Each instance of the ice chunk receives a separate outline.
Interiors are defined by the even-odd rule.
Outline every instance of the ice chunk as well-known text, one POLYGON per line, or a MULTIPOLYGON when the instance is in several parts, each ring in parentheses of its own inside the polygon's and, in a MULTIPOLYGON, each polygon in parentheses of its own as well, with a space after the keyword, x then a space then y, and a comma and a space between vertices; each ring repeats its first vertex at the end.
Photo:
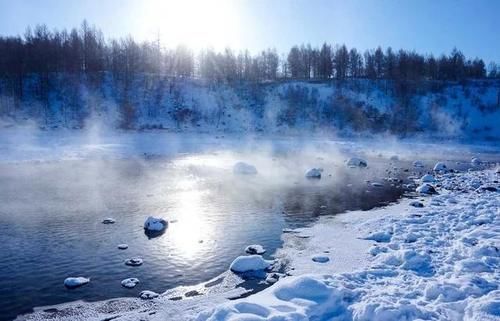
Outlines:
POLYGON ((257 174, 257 170, 256 170, 255 166, 249 164, 244 162, 238 162, 234 165, 233 169, 233 173, 235 174, 246 175, 253 175, 257 174))
POLYGON ((68 288, 76 288, 84 285, 90 282, 90 280, 89 278, 81 277, 69 277, 64 280, 64 285, 68 288))
POLYGON ((252 244, 254 245, 250 245, 245 248, 245 252, 249 254, 256 254, 261 255, 265 253, 266 251, 263 246, 256 244, 252 244))
POLYGON ((146 220, 144 224, 144 228, 146 231, 155 232, 160 232, 165 230, 168 224, 167 221, 161 218, 157 218, 149 216, 146 220))
POLYGON ((121 281, 121 285, 126 288, 134 288, 139 282, 140 284, 139 279, 135 278, 128 278, 121 281))
POLYGON ((346 161, 346 165, 350 167, 367 167, 367 162, 363 159, 355 157, 351 158, 350 158, 346 161))
POLYGON ((312 257, 312 261, 319 263, 325 263, 329 261, 330 260, 328 256, 324 256, 318 255, 312 257))
POLYGON ((236 273, 243 273, 253 271, 259 271, 268 269, 271 265, 270 261, 265 260, 259 255, 251 255, 247 256, 239 256, 232 262, 230 266, 230 270, 236 273))
POLYGON ((128 245, 126 244, 120 244, 116 247, 118 247, 118 249, 123 250, 128 249, 128 245))
POLYGON ((434 167, 433 170, 437 172, 440 171, 446 171, 447 169, 447 167, 445 163, 443 162, 437 162, 434 167))
POLYGON ((321 168, 312 168, 305 173, 305 177, 308 178, 313 178, 317 179, 321 178, 321 174, 323 171, 323 169, 321 168))
POLYGON ((115 219, 111 218, 106 218, 102 220, 102 223, 105 224, 114 224, 116 222, 115 219))
POLYGON ((425 183, 432 183, 436 181, 436 180, 433 175, 429 174, 427 174, 425 175, 420 178, 420 182, 425 183))
POLYGON ((139 266, 143 264, 143 260, 140 258, 131 258, 125 261, 126 266, 127 265, 132 266, 139 266))
POLYGON ((437 193, 434 187, 431 185, 427 183, 424 183, 416 188, 416 192, 417 192, 421 194, 437 194, 437 193))
POLYGON ((148 299, 153 299, 159 297, 159 294, 155 292, 149 290, 145 290, 141 292, 139 296, 141 299, 150 300, 148 299))

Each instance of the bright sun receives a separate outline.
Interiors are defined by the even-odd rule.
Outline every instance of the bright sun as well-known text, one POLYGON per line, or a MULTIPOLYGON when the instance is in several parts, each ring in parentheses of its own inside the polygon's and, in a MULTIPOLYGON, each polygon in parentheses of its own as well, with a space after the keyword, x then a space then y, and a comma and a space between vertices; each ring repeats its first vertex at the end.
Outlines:
POLYGON ((143 11, 141 20, 142 28, 146 28, 147 35, 150 39, 154 37, 159 33, 163 45, 171 47, 181 44, 187 45, 194 50, 209 47, 216 49, 221 49, 228 46, 235 48, 239 47, 239 29, 240 21, 237 8, 236 8, 238 1, 224 0, 207 1, 201 0, 150 0, 143 2, 143 11))

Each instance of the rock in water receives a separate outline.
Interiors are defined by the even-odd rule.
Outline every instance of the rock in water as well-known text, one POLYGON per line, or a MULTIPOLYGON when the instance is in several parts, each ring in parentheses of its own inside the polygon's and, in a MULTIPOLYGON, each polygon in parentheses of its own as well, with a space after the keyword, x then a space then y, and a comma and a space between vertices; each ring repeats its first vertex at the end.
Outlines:
POLYGON ((139 282, 140 284, 139 279, 135 278, 128 278, 121 281, 121 285, 126 288, 134 288, 139 282))
POLYGON ((126 266, 127 265, 132 266, 139 266, 143 264, 143 260, 140 258, 132 258, 125 261, 126 266))
POLYGON ((257 254, 257 255, 261 255, 265 253, 266 251, 263 246, 256 244, 252 244, 254 245, 250 245, 245 248, 245 252, 252 255, 257 254))
POLYGON ((90 280, 89 278, 81 277, 69 277, 64 280, 64 285, 68 288, 73 289, 71 288, 76 288, 84 285, 90 282, 90 280))
POLYGON ((312 168, 305 173, 305 177, 307 178, 314 179, 319 179, 321 178, 321 174, 323 171, 323 169, 321 168, 312 168))
POLYGON ((245 175, 256 175, 257 173, 255 166, 249 164, 244 162, 239 162, 235 164, 233 168, 233 172, 234 174, 245 175))
POLYGON ((151 217, 148 217, 144 224, 144 229, 147 236, 151 238, 156 237, 162 235, 165 231, 168 225, 167 221, 161 218, 157 218, 153 217, 149 216, 151 217))
POLYGON ((232 262, 230 266, 230 270, 236 273, 242 273, 254 271, 260 271, 268 269, 271 265, 270 261, 265 260, 259 255, 251 255, 247 256, 239 256, 232 262))
POLYGON ((434 167, 433 170, 437 172, 440 171, 446 171, 447 169, 447 167, 445 163, 441 162, 437 162, 434 167))
POLYGON ((107 218, 103 219, 102 223, 105 224, 114 224, 116 222, 115 219, 111 218, 107 218))
POLYGON ((427 183, 424 183, 416 188, 416 192, 420 193, 421 194, 429 194, 429 195, 433 194, 437 194, 437 192, 433 186, 427 183))
POLYGON ((139 298, 146 300, 153 299, 159 297, 159 294, 155 292, 148 290, 144 290, 146 291, 142 291, 139 296, 141 297, 139 298))
POLYGON ((118 247, 118 249, 123 250, 128 249, 128 245, 126 244, 120 244, 116 247, 118 247))
POLYGON ((350 167, 367 167, 367 162, 363 159, 355 157, 351 158, 350 158, 346 161, 346 165, 350 167))

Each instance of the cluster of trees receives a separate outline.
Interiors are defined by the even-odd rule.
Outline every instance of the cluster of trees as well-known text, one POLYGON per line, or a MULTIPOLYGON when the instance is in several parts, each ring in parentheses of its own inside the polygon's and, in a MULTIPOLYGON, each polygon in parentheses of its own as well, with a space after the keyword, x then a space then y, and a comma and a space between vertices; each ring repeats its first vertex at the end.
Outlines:
POLYGON ((275 50, 269 49, 253 56, 247 51, 236 53, 229 48, 220 53, 208 48, 196 54, 184 45, 173 49, 164 49, 159 40, 139 43, 130 37, 106 41, 101 31, 84 21, 79 29, 51 31, 44 25, 39 25, 32 29, 28 28, 24 36, 0 37, 0 76, 15 79, 21 89, 23 77, 28 74, 36 73, 47 79, 50 72, 89 73, 111 72, 115 77, 127 80, 132 74, 140 72, 159 73, 174 77, 198 77, 213 81, 225 81, 246 80, 257 81, 287 78, 296 79, 336 79, 357 78, 407 80, 462 80, 468 78, 500 77, 500 68, 494 63, 490 64, 488 74, 483 59, 468 59, 456 48, 450 54, 437 57, 404 50, 394 51, 390 48, 370 50, 363 53, 354 48, 349 49, 344 45, 333 46, 325 43, 319 48, 313 48, 309 45, 293 46, 285 57, 280 57, 275 50))

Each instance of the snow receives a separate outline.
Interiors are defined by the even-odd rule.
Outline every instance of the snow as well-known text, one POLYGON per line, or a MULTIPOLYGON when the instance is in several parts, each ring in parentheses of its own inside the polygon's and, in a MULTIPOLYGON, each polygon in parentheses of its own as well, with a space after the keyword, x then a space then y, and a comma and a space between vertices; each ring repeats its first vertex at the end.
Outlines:
POLYGON ((346 162, 346 165, 350 167, 367 167, 367 163, 366 160, 360 158, 354 157, 353 158, 349 158, 346 162))
POLYGON ((135 278, 128 278, 121 281, 121 285, 126 288, 133 288, 139 283, 140 283, 139 279, 135 278))
POLYGON ((233 169, 233 173, 239 175, 255 175, 257 174, 257 170, 256 167, 250 164, 243 162, 238 162, 234 165, 233 169))
MULTIPOLYGON (((425 208, 407 207, 408 201, 369 213, 353 212, 340 215, 332 219, 324 219, 315 225, 297 232, 312 234, 310 239, 302 240, 300 245, 287 245, 287 240, 292 241, 294 234, 287 234, 282 255, 289 260, 289 276, 281 279, 268 289, 246 298, 228 302, 207 310, 197 316, 196 321, 255 320, 482 320, 500 320, 500 272, 500 253, 498 246, 500 239, 500 199, 496 193, 476 194, 474 181, 478 180, 485 184, 497 184, 493 170, 459 174, 440 178, 443 184, 439 189, 439 195, 430 196, 435 204, 447 202, 448 206, 430 205, 425 208), (343 251, 344 242, 354 245, 347 251, 356 251, 358 247, 348 233, 365 233, 372 230, 370 239, 387 242, 372 247, 359 265, 356 260, 350 261, 350 268, 340 269, 336 266, 342 264, 341 257, 333 255, 331 264, 318 264, 307 259, 307 253, 324 249, 343 251)), ((370 241, 363 240, 365 249, 370 247, 370 241)), ((352 253, 353 258, 360 254, 352 253)))
POLYGON ((239 256, 232 262, 230 266, 230 270, 236 273, 242 273, 254 271, 260 271, 268 269, 271 265, 271 262, 264 259, 259 255, 251 255, 247 256, 239 256))
POLYGON ((69 288, 74 288, 82 286, 90 282, 90 280, 89 278, 81 277, 69 277, 64 280, 64 285, 69 288))
POLYGON ((447 169, 447 167, 445 163, 443 162, 437 162, 434 167, 433 170, 437 172, 440 171, 446 171, 447 169))
POLYGON ((144 224, 144 229, 148 231, 157 232, 159 232, 165 230, 167 226, 167 221, 161 218, 157 218, 149 216, 146 220, 144 224))
POLYGON ((305 173, 305 177, 307 178, 311 178, 320 179, 322 174, 323 170, 322 168, 312 168, 305 173))
POLYGON ((139 266, 143 264, 143 260, 140 258, 131 258, 125 261, 126 266, 127 265, 132 266, 139 266))
POLYGON ((252 245, 250 245, 245 248, 245 252, 252 255, 255 254, 261 255, 265 253, 266 251, 262 245, 254 244, 252 245))

